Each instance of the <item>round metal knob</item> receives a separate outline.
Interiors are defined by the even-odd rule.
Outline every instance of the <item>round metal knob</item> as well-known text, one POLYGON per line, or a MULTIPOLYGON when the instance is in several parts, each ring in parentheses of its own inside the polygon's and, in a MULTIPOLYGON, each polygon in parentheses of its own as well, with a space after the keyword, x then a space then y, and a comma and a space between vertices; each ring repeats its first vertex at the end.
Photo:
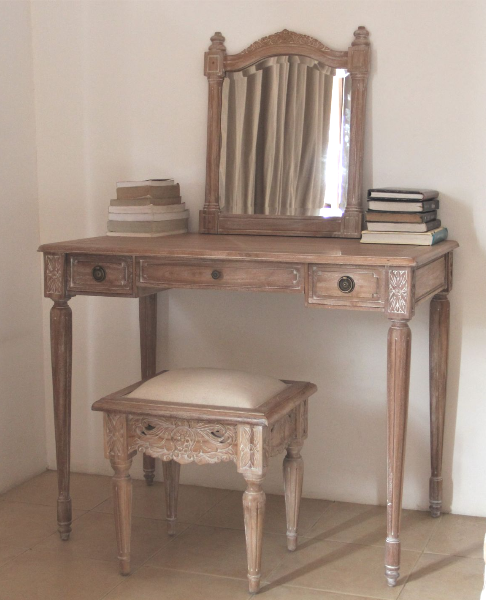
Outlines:
POLYGON ((219 279, 221 276, 221 272, 217 270, 213 270, 211 274, 211 277, 215 280, 219 279))
POLYGON ((92 269, 92 275, 95 281, 100 282, 104 281, 106 277, 106 273, 104 268, 102 266, 98 265, 92 269))
POLYGON ((350 293, 354 290, 355 286, 355 283, 353 279, 349 276, 344 276, 340 278, 338 282, 338 286, 341 292, 346 293, 350 293))

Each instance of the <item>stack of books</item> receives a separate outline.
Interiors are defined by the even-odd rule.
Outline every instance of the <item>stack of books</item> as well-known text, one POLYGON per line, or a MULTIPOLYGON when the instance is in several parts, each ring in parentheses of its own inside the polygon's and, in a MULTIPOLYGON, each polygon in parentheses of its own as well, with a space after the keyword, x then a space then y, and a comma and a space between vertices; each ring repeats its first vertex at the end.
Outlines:
POLYGON ((367 231, 362 231, 361 243, 428 245, 433 245, 447 239, 448 231, 437 217, 439 206, 438 192, 434 190, 403 188, 375 188, 368 191, 367 231))
POLYGON ((180 187, 173 179, 152 179, 144 181, 126 181, 117 183, 116 199, 110 200, 108 228, 108 236, 117 236, 155 237, 188 232, 188 223, 189 211, 185 209, 185 204, 181 202, 180 187))

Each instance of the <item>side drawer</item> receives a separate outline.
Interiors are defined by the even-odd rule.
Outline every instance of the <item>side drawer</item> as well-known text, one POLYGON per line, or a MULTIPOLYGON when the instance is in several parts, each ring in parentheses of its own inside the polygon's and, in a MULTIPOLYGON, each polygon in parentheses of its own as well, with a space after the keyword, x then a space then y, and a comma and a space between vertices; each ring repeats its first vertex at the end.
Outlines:
POLYGON ((133 295, 133 257, 121 256, 87 255, 74 254, 69 256, 68 269, 68 290, 76 293, 129 295, 133 295))
POLYGON ((214 261, 210 260, 198 261, 193 261, 145 258, 139 260, 138 271, 138 284, 143 287, 163 286, 177 288, 198 288, 266 291, 303 292, 304 288, 303 266, 299 264, 279 264, 250 261, 214 261))
POLYGON ((307 305, 317 305, 342 308, 375 308, 379 310, 384 310, 384 299, 385 273, 383 268, 377 267, 354 267, 350 268, 311 264, 308 271, 308 282, 306 300, 307 305))

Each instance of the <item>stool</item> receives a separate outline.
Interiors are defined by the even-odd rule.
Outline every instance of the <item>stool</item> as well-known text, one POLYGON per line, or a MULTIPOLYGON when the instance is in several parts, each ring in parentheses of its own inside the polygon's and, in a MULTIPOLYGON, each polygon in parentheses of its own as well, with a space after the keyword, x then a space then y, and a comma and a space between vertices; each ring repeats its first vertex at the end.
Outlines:
POLYGON ((168 533, 172 536, 175 532, 180 465, 192 462, 203 465, 233 460, 248 484, 243 496, 244 519, 248 565, 249 591, 258 592, 261 575, 261 552, 265 506, 265 496, 261 485, 266 473, 269 458, 286 450, 283 467, 287 525, 287 546, 292 552, 297 546, 297 527, 303 477, 303 461, 299 452, 307 435, 308 413, 308 398, 317 391, 316 385, 308 382, 283 381, 265 376, 230 370, 205 368, 164 371, 149 379, 137 383, 95 402, 92 409, 104 412, 105 455, 110 461, 114 471, 113 484, 115 523, 121 574, 128 575, 130 569, 131 483, 129 472, 133 456, 139 451, 162 460, 167 504, 168 533))

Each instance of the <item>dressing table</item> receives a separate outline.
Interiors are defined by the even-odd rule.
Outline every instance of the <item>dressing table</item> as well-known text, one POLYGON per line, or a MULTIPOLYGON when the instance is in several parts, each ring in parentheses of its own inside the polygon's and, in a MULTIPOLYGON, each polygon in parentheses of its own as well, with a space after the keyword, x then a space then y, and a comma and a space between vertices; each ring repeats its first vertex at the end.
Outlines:
MULTIPOLYGON (((366 86, 370 59, 368 31, 360 26, 348 51, 334 51, 315 39, 286 30, 258 41, 237 55, 227 55, 223 36, 217 32, 205 57, 205 71, 209 84, 208 134, 206 200, 200 215, 200 232, 153 238, 99 237, 41 245, 44 256, 44 294, 54 302, 51 312, 51 342, 57 464, 59 485, 58 518, 60 538, 68 540, 72 520, 69 490, 72 347, 72 314, 68 301, 75 295, 139 298, 142 379, 150 377, 156 373, 156 293, 172 288, 272 292, 300 294, 307 307, 382 312, 390 322, 388 338, 387 403, 387 445, 388 469, 385 573, 388 585, 395 585, 400 575, 400 521, 410 373, 411 333, 408 324, 418 304, 430 300, 430 417, 431 451, 430 508, 432 516, 440 516, 442 501, 442 454, 446 389, 449 321, 448 293, 452 286, 452 252, 459 244, 449 240, 431 247, 360 244, 359 237, 363 227, 362 172, 366 86), (321 165, 323 152, 329 164, 339 165, 339 178, 329 176, 321 165), (320 109, 311 98, 315 91, 332 108, 320 109), (316 136, 315 131, 334 122, 334 133, 316 136), (310 130, 315 154, 309 155, 306 135, 310 130), (299 138, 301 146, 297 156, 289 146, 299 138), (270 114, 277 115, 271 127, 261 119, 270 114), (298 121, 303 109, 311 121, 298 121), (242 134, 241 123, 250 123, 250 130, 242 134), (291 142, 282 138, 282 132, 291 132, 291 142), (329 196, 322 187, 333 188, 335 196, 329 196), (290 81, 299 83, 292 92, 290 81)), ((144 473, 149 485, 154 478, 154 459, 144 456, 144 473)))

